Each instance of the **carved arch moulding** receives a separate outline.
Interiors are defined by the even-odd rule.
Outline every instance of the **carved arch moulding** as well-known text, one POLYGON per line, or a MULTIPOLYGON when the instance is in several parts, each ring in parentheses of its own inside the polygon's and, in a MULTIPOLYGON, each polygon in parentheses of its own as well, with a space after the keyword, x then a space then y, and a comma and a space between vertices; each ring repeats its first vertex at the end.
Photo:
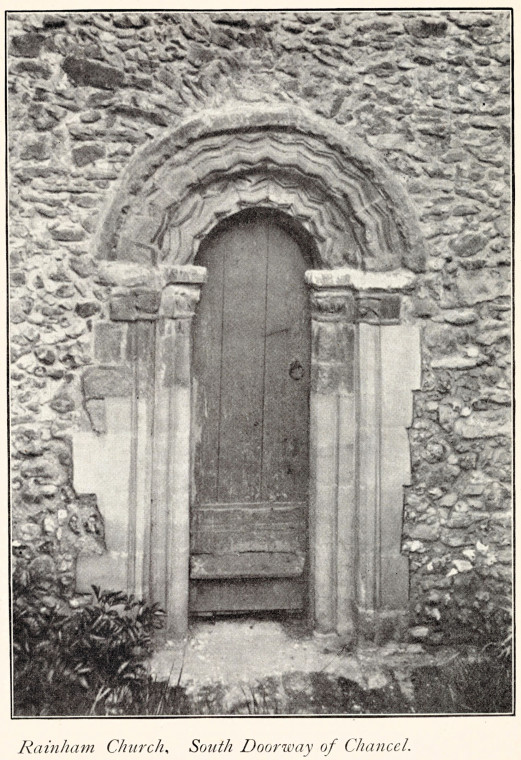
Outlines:
POLYGON ((109 260, 129 260, 146 264, 165 262, 183 264, 192 263, 202 238, 222 219, 246 208, 263 206, 280 210, 293 217, 314 237, 318 251, 317 269, 351 266, 374 271, 387 271, 402 267, 419 272, 424 268, 424 253, 414 212, 404 191, 375 152, 354 136, 335 130, 322 118, 294 107, 240 107, 204 112, 145 147, 132 161, 121 179, 116 197, 104 217, 96 244, 96 255, 109 260))
POLYGON ((310 414, 310 609, 317 631, 347 635, 354 630, 372 638, 396 634, 405 619, 408 600, 408 565, 400 550, 404 487, 410 476, 407 430, 412 421, 412 393, 420 384, 419 331, 415 325, 401 323, 400 298, 424 267, 424 252, 415 214, 403 189, 376 154, 360 140, 332 129, 325 119, 293 107, 240 107, 205 112, 150 143, 131 161, 103 218, 94 245, 106 283, 112 285, 110 320, 94 325, 95 364, 86 371, 82 383, 89 422, 73 436, 76 491, 95 493, 105 520, 106 544, 98 557, 80 556, 77 569, 78 589, 110 584, 161 603, 167 610, 169 635, 183 635, 187 627, 192 429, 199 423, 191 419, 191 325, 207 270, 193 265, 201 241, 223 220, 245 209, 271 209, 287 217, 313 241, 313 268, 305 274, 310 293, 312 340, 310 414))

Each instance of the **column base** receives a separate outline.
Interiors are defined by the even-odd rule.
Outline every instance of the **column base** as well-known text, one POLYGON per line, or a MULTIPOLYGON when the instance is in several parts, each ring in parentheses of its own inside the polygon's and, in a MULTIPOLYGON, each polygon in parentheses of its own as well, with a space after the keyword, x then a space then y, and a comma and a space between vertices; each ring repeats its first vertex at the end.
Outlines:
POLYGON ((378 645, 382 645, 390 641, 399 642, 406 640, 408 628, 409 618, 408 610, 404 609, 385 610, 377 610, 357 607, 356 612, 358 640, 360 644, 365 641, 378 645))

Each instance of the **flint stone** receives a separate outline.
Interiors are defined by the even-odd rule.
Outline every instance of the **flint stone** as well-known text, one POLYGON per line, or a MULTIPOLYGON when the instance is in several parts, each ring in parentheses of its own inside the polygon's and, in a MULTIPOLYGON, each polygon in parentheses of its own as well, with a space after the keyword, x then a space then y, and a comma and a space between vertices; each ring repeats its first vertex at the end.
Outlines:
POLYGON ((458 494, 454 492, 450 492, 441 498, 438 503, 442 507, 451 507, 455 505, 458 500, 458 494))
POLYGON ((43 79, 50 79, 52 72, 48 65, 31 60, 24 60, 17 62, 11 69, 12 74, 27 73, 43 79))
POLYGON ((99 311, 100 307, 97 303, 93 302, 86 302, 82 303, 78 303, 75 308, 75 311, 77 315, 83 318, 87 318, 91 317, 99 311))
POLYGON ((75 272, 79 277, 85 278, 90 276, 95 273, 96 269, 96 265, 91 257, 71 257, 69 264, 71 270, 75 272))
POLYGON ((39 361, 48 366, 52 365, 55 361, 56 357, 55 352, 50 349, 45 347, 42 347, 35 350, 35 354, 39 361))
POLYGON ((458 272, 455 279, 458 299, 460 305, 471 306, 483 302, 492 301, 499 297, 509 295, 510 288, 508 280, 495 270, 481 271, 472 271, 458 272))
POLYGON ((41 47, 44 41, 44 36, 37 33, 30 33, 32 32, 23 35, 15 36, 11 39, 11 49, 10 51, 12 55, 27 58, 36 58, 39 56, 41 47))
POLYGON ((497 129, 500 125, 497 119, 492 117, 488 117, 484 115, 477 117, 471 117, 470 122, 471 126, 478 129, 489 130, 497 129))
POLYGON ((472 516, 468 513, 460 512, 453 512, 450 517, 446 524, 450 528, 465 528, 470 526, 474 520, 472 516))
POLYGON ((439 527, 437 524, 431 525, 424 523, 418 523, 410 528, 409 533, 410 538, 425 541, 433 541, 437 539, 439 535, 439 527))
POLYGON ((466 439, 492 438, 498 435, 510 435, 510 421, 501 408, 497 410, 475 411, 469 416, 465 418, 458 418, 454 424, 454 432, 458 435, 466 439))
POLYGON ((455 309, 453 310, 448 310, 443 312, 443 317, 446 322, 458 326, 470 324, 477 320, 477 313, 473 310, 461 310, 455 309))
POLYGON ((451 355, 437 360, 433 360, 431 365, 433 369, 467 369, 476 367, 485 362, 486 358, 480 355, 476 357, 468 357, 457 355, 451 355))
POLYGON ((431 38, 429 37, 439 38, 445 36, 448 25, 445 20, 431 17, 432 18, 418 18, 411 21, 406 25, 406 30, 418 38, 431 38))
POLYGON ((73 227, 57 226, 50 230, 51 235, 55 240, 65 242, 78 242, 84 239, 86 235, 85 231, 79 227, 73 227))
POLYGON ((415 626, 409 630, 410 637, 416 640, 423 640, 427 638, 429 634, 430 630, 427 626, 415 626))
POLYGON ((70 396, 66 393, 62 393, 55 396, 50 403, 50 407, 57 412, 61 414, 69 412, 73 410, 75 406, 74 402, 70 396))
POLYGON ((146 15, 138 13, 117 13, 112 18, 112 22, 116 28, 127 29, 140 29, 146 26, 150 23, 149 19, 146 15))
POLYGON ((96 144, 87 144, 73 149, 72 154, 74 162, 79 168, 95 162, 97 160, 104 157, 106 153, 104 146, 96 144))
POLYGON ((105 65, 93 60, 73 56, 69 56, 62 62, 62 68, 73 83, 79 86, 88 86, 103 89, 114 89, 123 85, 125 81, 125 76, 123 72, 113 67, 105 65))
POLYGON ((44 16, 42 24, 44 29, 54 29, 58 28, 65 27, 67 22, 65 18, 58 15, 53 14, 49 14, 44 16))
POLYGON ((101 118, 101 113, 96 110, 92 110, 85 112, 80 116, 80 120, 84 123, 93 123, 97 121, 101 118))
POLYGON ((134 119, 138 119, 141 118, 153 124, 160 126, 168 126, 169 122, 165 115, 158 111, 150 111, 133 106, 123 105, 116 105, 110 109, 112 113, 134 119))
POLYGON ((511 335, 510 328, 506 327, 498 330, 494 329, 481 332, 476 336, 476 342, 481 345, 489 346, 504 339, 509 339, 511 335))
POLYGON ((21 152, 20 157, 23 160, 46 160, 51 156, 50 149, 44 137, 34 142, 30 143, 25 146, 21 152))
POLYGON ((473 539, 466 529, 450 528, 444 531, 441 537, 442 544, 452 547, 459 547, 473 544, 473 539))
POLYGON ((476 234, 470 233, 457 238, 449 243, 452 250, 460 256, 464 256, 464 257, 473 255, 483 250, 488 241, 484 235, 477 233, 476 234))

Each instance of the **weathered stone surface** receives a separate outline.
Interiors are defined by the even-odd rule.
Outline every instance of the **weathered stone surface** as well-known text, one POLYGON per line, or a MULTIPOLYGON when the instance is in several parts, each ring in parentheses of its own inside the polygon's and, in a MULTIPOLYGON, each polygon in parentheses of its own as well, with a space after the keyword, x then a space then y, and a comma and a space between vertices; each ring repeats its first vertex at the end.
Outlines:
POLYGON ((107 433, 106 414, 105 402, 104 399, 90 399, 85 402, 85 406, 93 431, 99 434, 107 433))
POLYGON ((86 370, 83 376, 83 391, 86 399, 103 399, 108 397, 121 396, 125 396, 130 394, 132 385, 132 377, 130 371, 126 368, 116 368, 108 367, 104 368, 100 367, 86 370))
POLYGON ((98 303, 94 302, 85 302, 81 303, 78 303, 75 308, 75 313, 79 316, 83 318, 88 318, 92 316, 100 311, 100 307, 98 303))
POLYGON ((462 309, 458 310, 445 310, 442 315, 444 320, 454 325, 465 325, 474 323, 478 317, 476 311, 468 309, 462 309))
POLYGON ((96 360, 101 364, 119 363, 122 358, 122 344, 124 333, 122 327, 111 322, 107 323, 97 323, 95 331, 94 349, 96 360))
POLYGON ((136 306, 136 300, 133 294, 116 296, 111 299, 110 306, 110 316, 113 321, 134 321, 138 318, 138 314, 136 306))
POLYGON ((36 58, 40 55, 40 50, 45 39, 43 35, 36 33, 30 32, 25 34, 12 37, 11 40, 11 45, 10 54, 27 58, 36 58))
POLYGON ((62 67, 69 78, 74 84, 81 86, 88 86, 103 89, 115 89, 123 85, 125 80, 125 76, 123 72, 114 67, 84 58, 69 56, 63 60, 62 67))
POLYGON ((471 256, 483 250, 488 241, 484 235, 480 234, 466 234, 453 240, 451 244, 452 249, 460 256, 471 256))
POLYGON ((103 261, 99 263, 97 282, 103 285, 109 285, 118 286, 122 288, 137 288, 151 285, 156 281, 155 272, 151 271, 150 267, 131 262, 109 262, 103 261))
POLYGON ((58 241, 69 242, 78 242, 82 240, 86 237, 85 231, 79 227, 75 226, 76 227, 61 225, 51 228, 50 232, 53 238, 58 241))
POLYGON ((135 305, 137 310, 143 312, 150 314, 158 313, 161 302, 161 293, 157 291, 149 291, 147 292, 138 293, 135 298, 135 305))
POLYGON ((502 410, 491 410, 489 411, 483 411, 473 412, 469 417, 457 419, 454 425, 454 430, 456 434, 468 439, 483 438, 492 438, 498 435, 505 436, 509 436, 511 432, 511 422, 502 410))
POLYGON ((65 393, 61 393, 58 395, 56 395, 50 403, 51 408, 60 414, 72 411, 75 405, 72 399, 69 394, 65 393))
POLYGON ((73 159, 76 166, 81 167, 88 165, 105 156, 105 149, 103 145, 93 143, 91 144, 81 146, 72 150, 73 159))
POLYGON ((50 67, 45 64, 31 60, 24 60, 18 62, 11 67, 11 72, 14 74, 20 74, 27 73, 43 79, 49 79, 52 74, 50 67))
POLYGON ((476 271, 459 271, 456 275, 456 285, 459 303, 463 306, 473 306, 482 302, 493 301, 499 297, 504 296, 509 296, 510 292, 510 286, 509 279, 505 277, 499 272, 494 270, 484 271, 480 269, 476 271))
POLYGON ((416 18, 407 24, 408 30, 415 36, 421 38, 439 38, 445 35, 448 26, 447 21, 441 18, 416 18))
POLYGON ((45 160, 49 158, 51 154, 48 143, 43 137, 38 140, 27 144, 21 152, 20 157, 23 160, 45 160))

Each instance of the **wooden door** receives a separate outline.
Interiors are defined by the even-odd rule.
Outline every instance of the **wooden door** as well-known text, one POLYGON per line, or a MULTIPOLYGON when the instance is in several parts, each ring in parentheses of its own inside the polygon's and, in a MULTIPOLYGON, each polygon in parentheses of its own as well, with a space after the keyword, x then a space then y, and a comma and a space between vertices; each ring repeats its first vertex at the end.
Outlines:
POLYGON ((196 262, 208 268, 208 282, 204 285, 194 324, 194 356, 195 442, 191 514, 190 610, 197 613, 289 609, 303 609, 306 597, 310 330, 308 296, 303 276, 308 265, 294 237, 267 217, 240 218, 204 242, 196 262))

